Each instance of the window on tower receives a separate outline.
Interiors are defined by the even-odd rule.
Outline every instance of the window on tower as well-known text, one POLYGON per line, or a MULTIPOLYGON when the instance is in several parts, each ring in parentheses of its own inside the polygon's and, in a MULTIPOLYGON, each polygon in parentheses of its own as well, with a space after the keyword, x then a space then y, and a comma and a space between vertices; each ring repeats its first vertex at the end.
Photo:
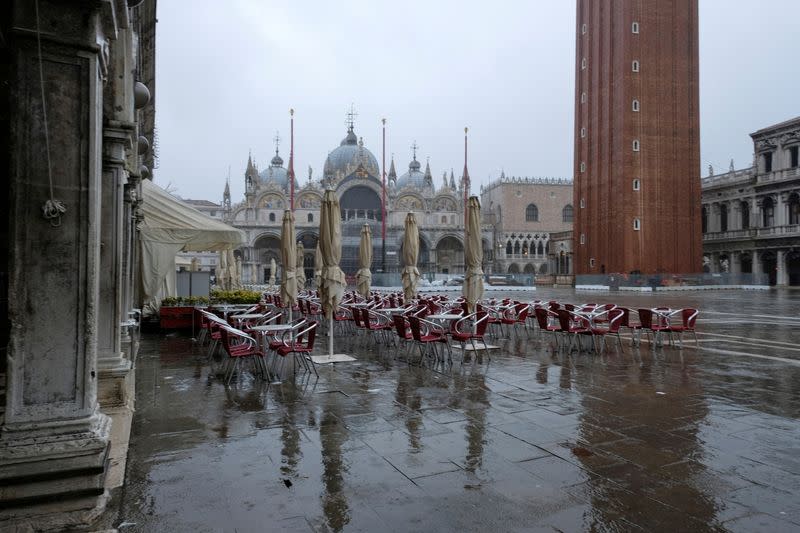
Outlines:
POLYGON ((581 245, 584 245, 585 243, 585 234, 581 233, 580 236, 580 241, 579 241, 581 245))
POLYGON ((637 22, 633 22, 631 28, 632 33, 635 34, 639 34, 639 23, 637 22))
POLYGON ((534 204, 530 204, 526 207, 526 211, 525 213, 527 222, 538 222, 539 218, 538 207, 534 204))
POLYGON ((640 104, 638 100, 636 99, 635 98, 632 102, 632 111, 635 112, 639 112, 640 110, 640 104))
POLYGON ((276 217, 274 213, 270 213, 269 216, 269 220, 270 222, 274 222, 276 221, 276 217))
POLYGON ((633 228, 635 231, 639 231, 641 226, 641 223, 639 218, 634 218, 633 221, 633 228))
POLYGON ((586 92, 582 92, 581 95, 581 103, 586 103, 587 99, 587 95, 586 92))
POLYGON ((580 131, 580 134, 581 138, 585 138, 586 134, 586 129, 582 127, 580 131))
POLYGON ((582 24, 582 26, 581 30, 582 34, 586 34, 587 32, 587 26, 586 24, 582 24))
POLYGON ((638 179, 634 179, 633 182, 633 190, 635 191, 639 191, 640 189, 640 180, 638 179))
POLYGON ((585 208, 585 199, 583 198, 580 199, 580 204, 579 204, 581 209, 585 208))
POLYGON ((581 69, 586 69, 587 65, 587 62, 585 58, 582 58, 581 63, 581 69))
POLYGON ((632 71, 635 72, 639 72, 640 70, 640 66, 639 61, 635 60, 632 63, 632 71))
POLYGON ((639 152, 640 150, 640 144, 639 140, 634 140, 632 144, 632 148, 634 152, 639 152))
POLYGON ((581 162, 580 165, 580 172, 585 172, 585 162, 581 162))
POLYGON ((307 215, 307 221, 310 223, 312 223, 314 219, 312 212, 307 215))

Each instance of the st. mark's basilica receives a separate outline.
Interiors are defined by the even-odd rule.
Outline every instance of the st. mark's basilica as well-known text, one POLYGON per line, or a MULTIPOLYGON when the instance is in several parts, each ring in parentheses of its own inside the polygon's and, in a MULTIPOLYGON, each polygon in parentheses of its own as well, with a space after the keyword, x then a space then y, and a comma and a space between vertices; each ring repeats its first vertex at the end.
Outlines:
MULTIPOLYGON (((452 170, 435 180, 428 163, 423 171, 414 144, 407 170, 398 176, 393 157, 386 178, 385 192, 378 160, 357 135, 351 115, 345 137, 327 156, 320 179, 314 179, 309 171, 308 180, 301 186, 296 177, 293 192, 290 176, 276 144, 275 154, 267 168, 260 170, 249 156, 245 173, 245 192, 243 201, 231 203, 230 187, 226 184, 223 200, 223 217, 225 221, 246 232, 247 243, 236 252, 242 256, 242 283, 263 283, 268 279, 271 258, 280 264, 280 235, 283 212, 290 206, 292 191, 294 200, 297 239, 305 248, 304 263, 307 277, 312 278, 315 251, 319 232, 319 211, 324 191, 329 188, 335 190, 339 198, 342 216, 342 268, 346 274, 354 274, 358 268, 358 249, 361 230, 364 224, 369 224, 373 238, 373 272, 399 272, 403 265, 401 249, 406 215, 412 211, 416 216, 420 231, 420 251, 417 265, 423 274, 456 274, 464 272, 464 209, 465 187, 469 192, 469 176, 465 166, 462 176, 457 181, 452 170), (382 241, 383 212, 382 205, 384 193, 386 202, 385 247, 382 241)), ((485 223, 483 229, 484 262, 488 265, 492 260, 493 225, 485 223)))

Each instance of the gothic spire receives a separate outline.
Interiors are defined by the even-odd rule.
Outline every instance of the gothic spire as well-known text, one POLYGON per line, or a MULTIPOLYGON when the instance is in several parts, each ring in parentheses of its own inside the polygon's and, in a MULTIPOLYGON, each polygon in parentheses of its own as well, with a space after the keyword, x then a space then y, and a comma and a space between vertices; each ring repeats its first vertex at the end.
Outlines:
POLYGON ((397 177, 394 159, 392 154, 391 162, 390 163, 390 167, 388 175, 388 179, 391 181, 396 181, 397 177))

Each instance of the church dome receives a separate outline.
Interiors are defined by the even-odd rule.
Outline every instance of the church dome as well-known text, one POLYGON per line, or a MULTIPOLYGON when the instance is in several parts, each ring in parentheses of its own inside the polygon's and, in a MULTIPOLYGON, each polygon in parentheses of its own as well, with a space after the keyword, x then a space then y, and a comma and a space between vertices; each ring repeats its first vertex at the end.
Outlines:
POLYGON ((329 154, 324 164, 323 171, 323 177, 337 181, 343 179, 353 174, 361 167, 370 177, 377 179, 380 174, 379 166, 376 158, 363 144, 363 140, 359 142, 351 126, 346 137, 341 141, 340 145, 329 154))
POLYGON ((404 187, 412 187, 422 189, 426 187, 426 178, 424 173, 420 171, 421 166, 419 161, 414 157, 409 165, 409 170, 397 179, 397 188, 400 189, 404 187))
MULTIPOLYGON (((276 151, 275 155, 272 159, 269 167, 259 173, 259 176, 261 183, 267 186, 274 185, 284 190, 288 190, 289 181, 288 176, 288 170, 283 167, 283 160, 276 151)), ((295 178, 295 186, 298 187, 297 181, 295 178)))

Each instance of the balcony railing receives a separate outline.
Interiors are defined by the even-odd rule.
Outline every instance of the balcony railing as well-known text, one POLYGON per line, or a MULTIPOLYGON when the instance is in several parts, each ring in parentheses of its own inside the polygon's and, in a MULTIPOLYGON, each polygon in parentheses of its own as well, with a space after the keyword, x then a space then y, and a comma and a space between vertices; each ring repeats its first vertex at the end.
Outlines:
POLYGON ((767 174, 759 175, 757 179, 758 184, 764 184, 781 182, 783 181, 800 177, 800 167, 778 170, 767 174))
POLYGON ((736 240, 759 238, 780 237, 788 235, 800 235, 800 223, 793 225, 788 225, 746 229, 740 230, 732 230, 721 232, 710 232, 703 234, 703 240, 707 242, 710 241, 736 240))

